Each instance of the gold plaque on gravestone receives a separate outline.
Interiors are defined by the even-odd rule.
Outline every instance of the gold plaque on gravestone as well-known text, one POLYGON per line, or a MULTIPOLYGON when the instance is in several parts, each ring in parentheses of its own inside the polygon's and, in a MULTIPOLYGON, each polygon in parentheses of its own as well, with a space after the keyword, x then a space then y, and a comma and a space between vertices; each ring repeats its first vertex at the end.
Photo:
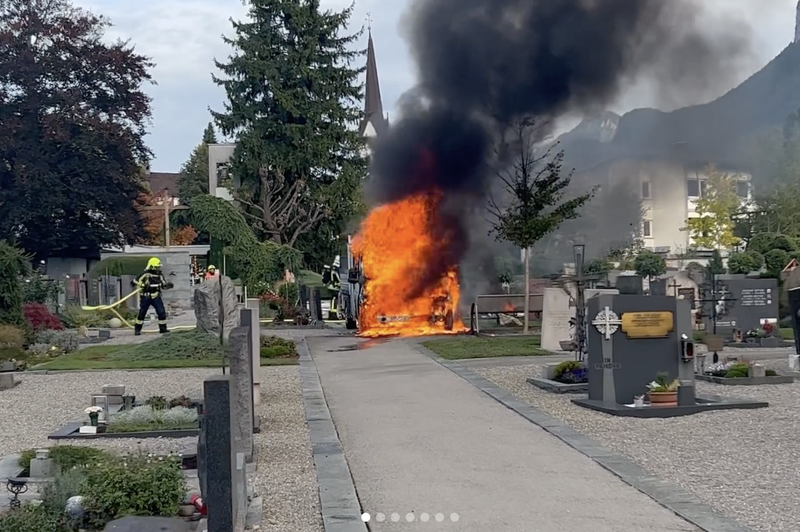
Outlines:
POLYGON ((638 339, 665 338, 674 330, 674 320, 673 313, 669 311, 662 311, 660 312, 627 312, 622 314, 621 319, 621 329, 629 339, 638 339))

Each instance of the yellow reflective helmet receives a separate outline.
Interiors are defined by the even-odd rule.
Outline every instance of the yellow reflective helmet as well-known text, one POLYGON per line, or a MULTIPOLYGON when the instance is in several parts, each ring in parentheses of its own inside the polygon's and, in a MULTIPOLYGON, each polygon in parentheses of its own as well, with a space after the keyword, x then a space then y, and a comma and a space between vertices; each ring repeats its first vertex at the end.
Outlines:
POLYGON ((149 260, 147 264, 147 268, 148 270, 152 270, 161 268, 162 264, 160 260, 160 259, 154 257, 149 260))
POLYGON ((213 265, 209 265, 207 269, 209 271, 215 271, 216 269, 217 268, 213 265))

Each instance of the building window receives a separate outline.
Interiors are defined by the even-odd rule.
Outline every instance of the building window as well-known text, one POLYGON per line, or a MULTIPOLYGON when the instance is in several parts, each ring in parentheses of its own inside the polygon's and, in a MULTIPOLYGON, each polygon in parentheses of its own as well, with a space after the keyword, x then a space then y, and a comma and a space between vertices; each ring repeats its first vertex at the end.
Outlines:
POLYGON ((699 181, 696 179, 687 179, 687 195, 690 197, 700 197, 699 181))
POLYGON ((652 222, 650 221, 644 221, 643 224, 643 237, 646 238, 651 238, 652 236, 652 228, 651 226, 652 222))
POLYGON ((641 193, 642 199, 650 199, 651 195, 650 182, 645 181, 641 183, 641 193))
POLYGON ((750 189, 748 181, 737 181, 737 193, 739 197, 743 198, 747 198, 749 194, 749 189, 750 189))
POLYGON ((700 180, 699 183, 699 197, 702 198, 706 197, 707 185, 707 181, 705 180, 700 180))

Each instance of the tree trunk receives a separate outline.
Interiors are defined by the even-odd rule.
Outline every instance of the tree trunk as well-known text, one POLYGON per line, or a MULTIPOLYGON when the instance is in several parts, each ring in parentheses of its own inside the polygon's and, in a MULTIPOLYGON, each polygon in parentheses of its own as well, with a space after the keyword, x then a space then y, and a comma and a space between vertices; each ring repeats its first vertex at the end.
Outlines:
POLYGON ((525 270, 524 275, 524 284, 525 282, 524 291, 525 298, 524 305, 523 328, 523 334, 529 334, 530 299, 530 272, 529 268, 530 260, 530 251, 528 247, 524 251, 524 266, 525 270))

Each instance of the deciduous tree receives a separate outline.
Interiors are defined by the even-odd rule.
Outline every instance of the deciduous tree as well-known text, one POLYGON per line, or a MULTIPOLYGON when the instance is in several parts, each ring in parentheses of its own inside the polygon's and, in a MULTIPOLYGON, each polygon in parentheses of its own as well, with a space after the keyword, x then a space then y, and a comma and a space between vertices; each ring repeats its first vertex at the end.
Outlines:
POLYGON ((564 221, 578 216, 579 210, 592 196, 593 192, 565 200, 565 191, 571 180, 572 174, 562 175, 563 151, 553 155, 549 150, 543 155, 536 155, 535 144, 539 134, 534 119, 522 119, 510 127, 510 138, 500 150, 514 153, 513 162, 498 172, 506 197, 490 200, 489 211, 493 218, 491 233, 499 240, 511 242, 523 250, 525 254, 525 306, 523 331, 526 335, 529 329, 530 269, 530 248, 546 235, 557 229, 564 221))
MULTIPOLYGON (((160 246, 165 246, 166 220, 166 209, 161 208, 166 200, 163 196, 144 193, 139 196, 137 203, 137 208, 142 219, 143 235, 139 237, 138 242, 143 245, 160 246), (160 207, 155 210, 151 207, 160 207)), ((171 228, 170 235, 170 245, 189 245, 194 241, 198 234, 190 224, 171 228)))
POLYGON ((241 185, 232 192, 258 236, 280 244, 296 245, 313 232, 330 240, 337 238, 360 205, 360 188, 367 171, 362 139, 353 126, 361 116, 359 104, 363 92, 359 77, 364 68, 350 64, 364 54, 351 48, 360 34, 346 34, 346 26, 352 14, 352 7, 339 11, 321 11, 320 0, 250 0, 249 20, 233 23, 235 36, 224 41, 236 50, 228 62, 215 62, 223 77, 214 77, 215 82, 225 89, 227 97, 224 112, 211 112, 223 135, 235 137, 237 145, 230 164, 232 174, 241 185))
POLYGON ((13 239, 27 250, 40 255, 70 253, 133 242, 140 223, 133 202, 141 191, 140 164, 147 161, 151 155, 143 140, 151 113, 150 98, 142 91, 142 85, 151 81, 150 70, 153 65, 148 58, 137 53, 129 42, 108 42, 103 33, 111 24, 102 17, 75 7, 67 0, 7 0, 0 3, 0 171, 0 238, 13 239))
POLYGON ((686 225, 683 230, 688 231, 696 247, 703 249, 720 250, 727 250, 738 244, 740 239, 734 235, 735 219, 741 208, 741 199, 737 192, 737 181, 735 176, 717 170, 713 167, 707 167, 705 171, 707 178, 705 190, 702 197, 696 200, 695 209, 698 216, 687 220, 686 225))
POLYGON ((652 280, 666 273, 666 261, 664 257, 648 250, 642 250, 636 257, 634 261, 634 269, 637 274, 649 280, 652 280))

